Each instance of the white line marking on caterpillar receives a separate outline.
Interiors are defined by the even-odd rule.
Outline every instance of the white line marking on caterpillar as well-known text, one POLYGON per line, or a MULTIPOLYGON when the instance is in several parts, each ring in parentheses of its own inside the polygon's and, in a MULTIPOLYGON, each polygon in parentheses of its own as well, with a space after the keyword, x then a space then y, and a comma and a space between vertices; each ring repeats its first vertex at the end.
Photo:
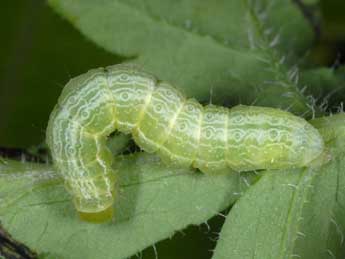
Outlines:
POLYGON ((117 65, 105 68, 94 69, 69 81, 62 93, 50 117, 47 130, 47 142, 50 148, 55 166, 65 179, 66 188, 72 195, 76 209, 87 220, 103 220, 112 216, 111 209, 115 199, 115 189, 116 174, 112 168, 113 156, 106 146, 106 137, 116 130, 125 133, 131 133, 135 141, 144 151, 158 154, 164 162, 184 167, 195 167, 206 173, 214 173, 225 170, 234 171, 245 171, 261 169, 281 169, 307 166, 323 152, 324 144, 319 132, 305 120, 285 111, 271 108, 239 105, 231 109, 213 105, 203 106, 193 99, 187 99, 176 89, 165 82, 160 82, 153 76, 131 65, 117 65))

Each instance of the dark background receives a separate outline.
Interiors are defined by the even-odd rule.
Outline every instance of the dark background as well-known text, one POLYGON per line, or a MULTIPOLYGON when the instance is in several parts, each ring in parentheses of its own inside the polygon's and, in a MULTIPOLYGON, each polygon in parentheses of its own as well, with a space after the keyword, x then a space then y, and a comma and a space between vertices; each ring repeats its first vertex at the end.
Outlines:
MULTIPOLYGON (((0 150, 3 155, 13 156, 44 143, 45 130, 49 115, 65 83, 71 78, 92 68, 109 65, 121 62, 121 58, 105 51, 83 37, 67 22, 60 17, 42 0, 6 0, 1 2, 1 11, 0 70, 0 150)), ((317 28, 320 33, 311 51, 310 57, 315 65, 338 66, 345 62, 345 0, 324 0, 314 6, 314 10, 319 10, 316 23, 317 28)), ((191 227, 184 231, 176 234, 172 240, 160 242, 157 246, 158 258, 210 258, 211 251, 214 247, 218 232, 223 222, 223 217, 219 216, 207 222, 212 227, 210 231, 206 224, 198 227, 191 227)), ((155 258, 154 248, 149 248, 143 253, 143 258, 155 258)), ((319 1, 305 0, 305 3, 313 5, 319 1)))

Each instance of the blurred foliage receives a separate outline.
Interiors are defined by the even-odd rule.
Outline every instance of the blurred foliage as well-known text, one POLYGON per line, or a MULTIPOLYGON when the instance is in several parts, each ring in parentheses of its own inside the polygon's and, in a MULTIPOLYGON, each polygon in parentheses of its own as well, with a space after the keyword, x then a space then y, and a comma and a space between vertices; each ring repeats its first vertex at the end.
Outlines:
POLYGON ((320 27, 321 33, 320 37, 314 46, 311 52, 311 60, 314 64, 318 65, 322 65, 331 66, 338 65, 345 62, 345 17, 344 13, 345 7, 345 1, 339 0, 321 0, 311 4, 314 9, 319 17, 320 21, 320 27))
POLYGON ((28 147, 43 142, 45 137, 45 129, 49 115, 65 83, 71 78, 93 67, 108 65, 122 61, 119 57, 110 54, 99 48, 83 37, 74 29, 53 12, 43 0, 29 0, 27 1, 2 1, 2 13, 1 18, 3 22, 1 26, 3 38, 1 42, 0 55, 0 140, 1 146, 14 147, 28 147))

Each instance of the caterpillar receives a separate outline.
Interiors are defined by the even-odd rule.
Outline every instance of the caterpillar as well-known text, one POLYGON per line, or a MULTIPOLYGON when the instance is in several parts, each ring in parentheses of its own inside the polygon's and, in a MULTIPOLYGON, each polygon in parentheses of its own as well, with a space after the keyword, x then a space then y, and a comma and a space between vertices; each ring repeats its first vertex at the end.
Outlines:
POLYGON ((263 169, 281 169, 307 166, 323 153, 324 143, 318 131, 305 120, 288 112, 273 108, 238 105, 230 109, 214 105, 203 106, 194 99, 187 99, 175 88, 166 82, 157 80, 154 76, 132 65, 121 64, 103 68, 93 69, 69 81, 63 90, 49 119, 46 135, 46 139, 55 166, 64 179, 66 188, 73 198, 74 205, 83 220, 101 222, 112 218, 112 209, 116 194, 116 173, 112 167, 114 160, 113 155, 106 145, 107 136, 116 130, 126 134, 131 134, 137 145, 146 152, 155 153, 166 163, 182 167, 193 167, 210 174, 226 170, 230 171, 245 171, 263 169))

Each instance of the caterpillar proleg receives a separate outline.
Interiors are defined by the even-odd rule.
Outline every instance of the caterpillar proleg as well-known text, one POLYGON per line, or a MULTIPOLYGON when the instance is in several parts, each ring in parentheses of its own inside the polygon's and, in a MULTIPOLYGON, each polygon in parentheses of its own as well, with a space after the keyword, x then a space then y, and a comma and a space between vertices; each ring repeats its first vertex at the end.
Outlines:
POLYGON ((281 169, 307 166, 323 152, 324 144, 319 132, 305 120, 288 112, 272 108, 240 105, 230 109, 213 105, 203 106, 193 99, 187 99, 175 88, 168 83, 159 81, 153 76, 132 65, 115 65, 105 68, 94 69, 70 80, 63 90, 49 120, 46 137, 56 167, 65 180, 66 189, 71 193, 76 209, 84 219, 102 221, 111 218, 113 204, 117 195, 115 190, 116 174, 112 168, 113 156, 106 145, 107 136, 116 130, 132 135, 137 145, 147 152, 158 154, 164 162, 178 166, 197 168, 206 173, 214 173, 227 169, 231 171, 245 171, 261 169, 281 169))

